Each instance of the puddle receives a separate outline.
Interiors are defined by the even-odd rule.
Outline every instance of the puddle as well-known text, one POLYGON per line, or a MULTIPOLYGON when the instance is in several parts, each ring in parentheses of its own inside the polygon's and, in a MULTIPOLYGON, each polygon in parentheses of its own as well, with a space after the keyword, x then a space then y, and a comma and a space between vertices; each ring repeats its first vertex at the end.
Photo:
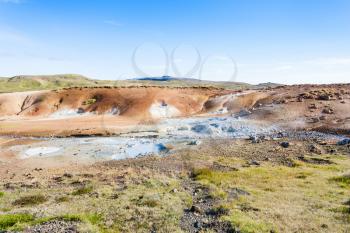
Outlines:
POLYGON ((27 157, 42 156, 52 154, 57 152, 61 150, 61 148, 55 147, 37 147, 28 149, 24 152, 24 156, 27 157))
MULTIPOLYGON (((276 130, 270 127, 256 125, 251 122, 246 122, 230 117, 201 117, 196 118, 188 118, 164 119, 158 124, 154 126, 153 133, 155 137, 148 137, 143 132, 114 137, 64 138, 42 138, 36 143, 29 145, 22 145, 14 146, 10 149, 16 153, 22 155, 21 158, 27 158, 39 156, 54 156, 58 155, 83 157, 99 159, 119 159, 132 158, 154 154, 161 155, 165 155, 180 149, 194 147, 200 144, 200 139, 213 138, 231 138, 248 137, 260 133, 270 133, 276 130)), ((168 106, 161 106, 162 110, 161 115, 168 111, 173 112, 168 106)), ((70 115, 71 112, 63 114, 70 115)))
POLYGON ((92 113, 88 113, 80 112, 79 109, 64 109, 57 111, 53 113, 50 115, 49 116, 50 119, 61 119, 77 117, 83 116, 92 115, 92 113))
POLYGON ((27 158, 39 156, 54 156, 59 155, 81 157, 108 160, 113 159, 117 160, 121 159, 132 158, 154 154, 159 155, 166 155, 181 149, 194 147, 200 144, 202 139, 248 138, 252 136, 259 136, 261 135, 273 137, 280 135, 288 137, 307 138, 324 138, 328 135, 312 132, 286 132, 276 127, 267 125, 244 119, 235 118, 231 116, 223 116, 219 117, 205 117, 187 118, 165 119, 153 126, 152 133, 153 137, 149 137, 143 132, 135 132, 121 136, 103 137, 75 138, 39 138, 37 143, 29 145, 19 145, 11 147, 12 151, 17 154, 22 155, 21 158, 27 158))

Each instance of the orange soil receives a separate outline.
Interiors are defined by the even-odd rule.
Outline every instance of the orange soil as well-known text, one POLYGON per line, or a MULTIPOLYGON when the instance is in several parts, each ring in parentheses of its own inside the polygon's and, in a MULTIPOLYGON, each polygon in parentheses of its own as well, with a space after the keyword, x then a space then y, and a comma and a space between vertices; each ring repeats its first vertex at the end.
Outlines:
POLYGON ((177 88, 155 87, 105 88, 75 88, 56 91, 46 91, 0 94, 0 135, 55 136, 85 135, 96 134, 107 135, 111 133, 121 133, 137 129, 157 121, 150 112, 150 107, 155 104, 160 106, 164 104, 175 107, 180 112, 179 117, 208 114, 221 108, 226 108, 231 113, 236 113, 243 109, 249 109, 252 113, 248 118, 291 128, 313 130, 350 135, 350 84, 335 85, 307 85, 285 86, 272 89, 249 91, 242 93, 238 96, 231 96, 238 92, 211 88, 177 88), (63 119, 56 119, 48 117, 52 113, 66 109, 79 109, 83 112, 88 113, 94 112, 96 114, 63 119), (116 107, 119 111, 119 115, 103 114, 116 107), (86 103, 92 99, 97 101, 93 103, 86 103), (325 114, 327 109, 332 111, 325 114))

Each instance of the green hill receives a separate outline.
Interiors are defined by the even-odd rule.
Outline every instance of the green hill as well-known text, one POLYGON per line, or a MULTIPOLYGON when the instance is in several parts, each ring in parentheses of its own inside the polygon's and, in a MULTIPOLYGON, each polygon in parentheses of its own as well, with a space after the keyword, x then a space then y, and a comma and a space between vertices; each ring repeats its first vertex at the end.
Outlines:
POLYGON ((116 87, 125 86, 151 86, 174 87, 213 87, 233 90, 255 88, 264 88, 275 85, 275 84, 259 86, 259 85, 256 86, 240 82, 217 82, 192 79, 178 78, 169 78, 165 81, 144 79, 118 80, 114 81, 110 80, 98 80, 90 79, 81 75, 71 74, 63 74, 61 75, 42 75, 20 76, 16 76, 8 78, 0 78, 0 93, 16 92, 40 90, 48 90, 75 87, 88 87, 111 86, 118 86, 116 87))

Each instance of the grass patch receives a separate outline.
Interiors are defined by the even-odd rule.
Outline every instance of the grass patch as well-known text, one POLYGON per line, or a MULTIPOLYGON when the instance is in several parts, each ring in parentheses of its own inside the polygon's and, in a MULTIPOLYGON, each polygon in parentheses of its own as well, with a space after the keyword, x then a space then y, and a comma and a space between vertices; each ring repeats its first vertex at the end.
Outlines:
POLYGON ((32 215, 26 214, 7 214, 5 215, 0 215, 0 230, 6 230, 16 225, 16 224, 25 223, 33 221, 34 217, 32 215))
POLYGON ((350 187, 350 174, 345 174, 345 175, 334 177, 330 179, 330 181, 338 183, 341 187, 346 188, 350 187))
POLYGON ((60 203, 67 202, 70 200, 69 197, 65 196, 60 196, 62 197, 58 197, 55 199, 56 203, 60 203))
POLYGON ((41 195, 31 195, 29 196, 25 196, 18 199, 13 202, 13 205, 20 206, 32 206, 36 205, 41 204, 47 201, 47 198, 45 196, 41 195))
POLYGON ((94 104, 97 100, 93 98, 94 99, 90 99, 83 101, 83 103, 81 104, 86 105, 90 105, 94 104))
POLYGON ((271 224, 263 222, 263 221, 253 219, 249 217, 240 211, 234 211, 234 213, 226 220, 228 220, 235 226, 239 228, 241 233, 274 233, 278 231, 271 224))
POLYGON ((79 188, 72 192, 72 195, 75 196, 88 194, 92 192, 93 191, 93 187, 91 186, 87 186, 79 188))
POLYGON ((0 191, 0 197, 1 199, 4 195, 5 197, 5 193, 0 191))
POLYGON ((350 169, 349 159, 344 159, 345 155, 341 159, 331 158, 337 163, 330 165, 318 165, 299 162, 301 163, 295 167, 288 167, 269 163, 265 163, 258 167, 242 167, 237 171, 220 171, 208 168, 196 169, 192 173, 195 180, 209 188, 211 196, 221 198, 222 205, 230 210, 230 214, 222 218, 226 218, 235 226, 239 227, 240 231, 245 233, 256 232, 311 232, 317 229, 321 229, 322 225, 326 225, 335 232, 342 232, 347 228, 349 216, 349 206, 344 206, 336 211, 333 210, 338 208, 350 194, 350 175, 335 176, 341 171, 345 171, 350 169), (223 191, 234 189, 235 188, 243 189, 252 195, 246 196, 241 195, 237 198, 233 199, 227 198, 225 200, 223 191))

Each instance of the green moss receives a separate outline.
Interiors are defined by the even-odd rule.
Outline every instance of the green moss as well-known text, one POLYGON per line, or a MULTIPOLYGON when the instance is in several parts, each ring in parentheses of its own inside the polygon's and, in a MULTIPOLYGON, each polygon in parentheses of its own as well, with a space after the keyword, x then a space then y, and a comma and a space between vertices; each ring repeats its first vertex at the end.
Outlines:
POLYGON ((7 214, 5 215, 0 215, 0 230, 6 230, 16 225, 16 224, 25 223, 32 221, 35 218, 31 215, 27 214, 7 214))
POLYGON ((69 197, 65 196, 60 196, 62 197, 58 197, 54 200, 58 203, 68 202, 70 200, 69 197))
POLYGON ((94 99, 90 99, 86 100, 81 104, 86 105, 92 105, 93 104, 98 100, 94 99))
POLYGON ((13 205, 20 206, 31 206, 41 204, 47 201, 47 198, 45 196, 41 195, 32 195, 28 196, 25 196, 18 199, 13 202, 13 205))
POLYGON ((78 195, 82 195, 91 193, 93 191, 93 187, 91 186, 87 186, 79 188, 71 193, 73 194, 72 195, 76 196, 78 195))
POLYGON ((102 221, 103 220, 102 215, 98 214, 90 214, 88 215, 84 215, 86 216, 81 219, 85 219, 88 220, 91 224, 95 225, 99 225, 102 221))
POLYGON ((350 187, 350 174, 345 174, 345 175, 334 177, 330 179, 331 182, 335 182, 339 184, 341 187, 346 188, 350 187))
POLYGON ((240 211, 234 211, 234 212, 231 216, 227 218, 233 225, 239 228, 241 233, 270 233, 277 232, 277 231, 274 226, 268 223, 258 220, 253 219, 246 215, 240 211))

